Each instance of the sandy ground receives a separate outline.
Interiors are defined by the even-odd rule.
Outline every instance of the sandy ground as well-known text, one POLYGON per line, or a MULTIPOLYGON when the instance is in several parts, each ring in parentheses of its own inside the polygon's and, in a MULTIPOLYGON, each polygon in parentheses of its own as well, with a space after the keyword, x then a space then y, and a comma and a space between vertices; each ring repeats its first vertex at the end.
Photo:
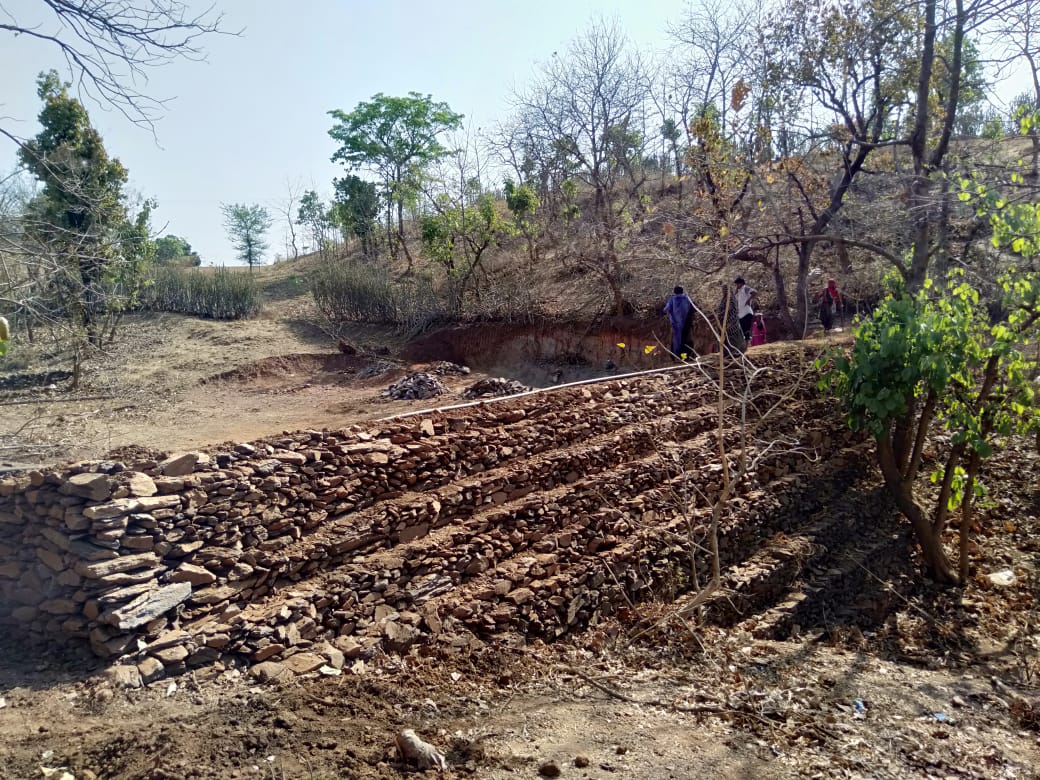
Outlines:
MULTIPOLYGON (((337 349, 338 341, 304 320, 283 320, 273 312, 254 320, 217 322, 169 314, 128 317, 118 342, 89 365, 79 390, 67 391, 67 381, 48 382, 48 372, 67 370, 67 361, 43 355, 32 355, 5 378, 0 373, 0 457, 11 461, 34 462, 98 458, 118 449, 136 446, 167 453, 230 441, 247 441, 285 430, 333 428, 417 409, 463 401, 457 393, 432 401, 393 401, 379 395, 393 380, 419 365, 402 363, 382 354, 398 346, 398 336, 379 329, 358 329, 347 337, 351 343, 371 353, 346 361, 337 349), (34 383, 29 387, 12 386, 15 378, 34 383)), ((442 381, 455 393, 483 376, 475 374, 462 377, 445 376, 442 381)))

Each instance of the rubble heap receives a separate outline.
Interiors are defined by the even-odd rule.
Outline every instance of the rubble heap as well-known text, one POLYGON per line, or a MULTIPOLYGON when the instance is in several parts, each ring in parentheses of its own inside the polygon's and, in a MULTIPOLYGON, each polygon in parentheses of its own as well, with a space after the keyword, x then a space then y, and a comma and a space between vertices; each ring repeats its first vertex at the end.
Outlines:
POLYGON ((468 375, 472 372, 469 367, 448 361, 438 361, 430 366, 429 371, 430 373, 443 376, 446 375, 453 375, 457 376, 468 375))
POLYGON ((525 386, 517 381, 504 378, 487 378, 476 382, 464 389, 462 393, 463 397, 469 399, 498 397, 512 395, 529 391, 533 388, 525 386))
POLYGON ((400 368, 399 364, 389 360, 379 359, 361 369, 358 373, 358 378, 368 378, 380 375, 400 368))
MULTIPOLYGON (((253 664, 262 678, 307 671, 378 651, 402 653, 428 643, 451 653, 509 630, 551 639, 599 620, 628 601, 673 587, 690 554, 675 541, 707 526, 718 491, 716 389, 697 371, 630 378, 383 423, 381 427, 287 433, 217 453, 187 453, 159 461, 87 463, 0 479, 0 626, 25 637, 79 639, 103 657, 120 660, 147 681, 218 661, 253 664), (677 507, 676 495, 692 497, 677 507)), ((807 384, 751 432, 768 441, 796 435, 801 447, 764 457, 720 523, 723 564, 747 558, 768 535, 791 531, 863 473, 864 445, 807 384)), ((735 409, 724 422, 731 447, 740 439, 735 409)), ((761 382, 780 381, 768 370, 761 382)))
POLYGON ((426 372, 413 372, 397 380, 381 393, 381 396, 399 400, 409 400, 426 399, 447 393, 448 389, 440 379, 426 372))

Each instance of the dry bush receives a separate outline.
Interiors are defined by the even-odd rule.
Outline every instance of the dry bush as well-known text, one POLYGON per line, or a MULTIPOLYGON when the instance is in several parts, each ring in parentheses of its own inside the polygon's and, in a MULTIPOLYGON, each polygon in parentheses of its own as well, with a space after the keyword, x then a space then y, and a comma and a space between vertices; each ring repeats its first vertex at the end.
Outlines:
POLYGON ((386 267, 364 262, 345 261, 321 264, 310 276, 311 291, 320 313, 329 323, 357 322, 393 325, 405 332, 418 334, 443 318, 443 307, 429 277, 413 276, 395 280, 386 267))
POLYGON ((259 289, 252 275, 224 268, 197 270, 186 270, 159 266, 153 272, 151 283, 144 293, 144 307, 153 310, 188 314, 223 320, 247 318, 256 315, 261 307, 261 297, 259 289))

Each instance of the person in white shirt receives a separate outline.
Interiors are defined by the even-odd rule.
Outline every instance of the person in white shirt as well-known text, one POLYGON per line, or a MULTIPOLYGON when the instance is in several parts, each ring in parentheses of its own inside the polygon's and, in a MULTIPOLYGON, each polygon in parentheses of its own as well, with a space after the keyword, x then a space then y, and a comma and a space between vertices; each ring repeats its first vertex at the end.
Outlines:
POLYGON ((735 290, 734 294, 740 326, 748 342, 751 338, 751 329, 754 316, 753 300, 758 291, 745 284, 743 277, 738 277, 734 280, 735 290))

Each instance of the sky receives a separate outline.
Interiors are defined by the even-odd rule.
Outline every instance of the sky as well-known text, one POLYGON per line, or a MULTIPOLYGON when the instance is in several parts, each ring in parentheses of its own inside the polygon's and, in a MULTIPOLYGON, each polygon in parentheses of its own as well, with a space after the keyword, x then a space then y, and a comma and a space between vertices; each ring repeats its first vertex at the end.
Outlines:
MULTIPOLYGON (((375 94, 402 95, 412 91, 428 94, 466 116, 467 126, 489 128, 508 117, 511 91, 528 83, 538 66, 599 17, 617 20, 637 49, 649 53, 668 45, 667 24, 681 17, 685 0, 525 0, 521 2, 445 0, 435 3, 418 0, 215 0, 224 17, 223 29, 242 32, 237 36, 211 36, 203 40, 206 62, 177 61, 149 72, 149 82, 142 91, 155 98, 173 98, 152 132, 133 125, 120 112, 84 101, 108 151, 129 169, 131 190, 159 201, 152 220, 153 231, 185 237, 207 264, 236 263, 222 223, 221 203, 262 203, 274 213, 286 202, 290 182, 331 196, 331 179, 344 173, 342 166, 329 161, 337 146, 328 135, 331 109, 350 110, 375 94)), ((3 33, 0 42, 0 118, 8 131, 23 138, 36 134, 40 102, 35 92, 37 73, 54 67, 65 76, 67 69, 59 52, 45 43, 3 33)), ((39 18, 40 0, 1 0, 0 8, 19 21, 39 18)), ((0 137, 0 173, 13 169, 16 158, 14 144, 0 137)), ((271 229, 269 258, 286 251, 281 223, 271 229)), ((210 4, 188 0, 190 6, 202 11, 210 4)))

